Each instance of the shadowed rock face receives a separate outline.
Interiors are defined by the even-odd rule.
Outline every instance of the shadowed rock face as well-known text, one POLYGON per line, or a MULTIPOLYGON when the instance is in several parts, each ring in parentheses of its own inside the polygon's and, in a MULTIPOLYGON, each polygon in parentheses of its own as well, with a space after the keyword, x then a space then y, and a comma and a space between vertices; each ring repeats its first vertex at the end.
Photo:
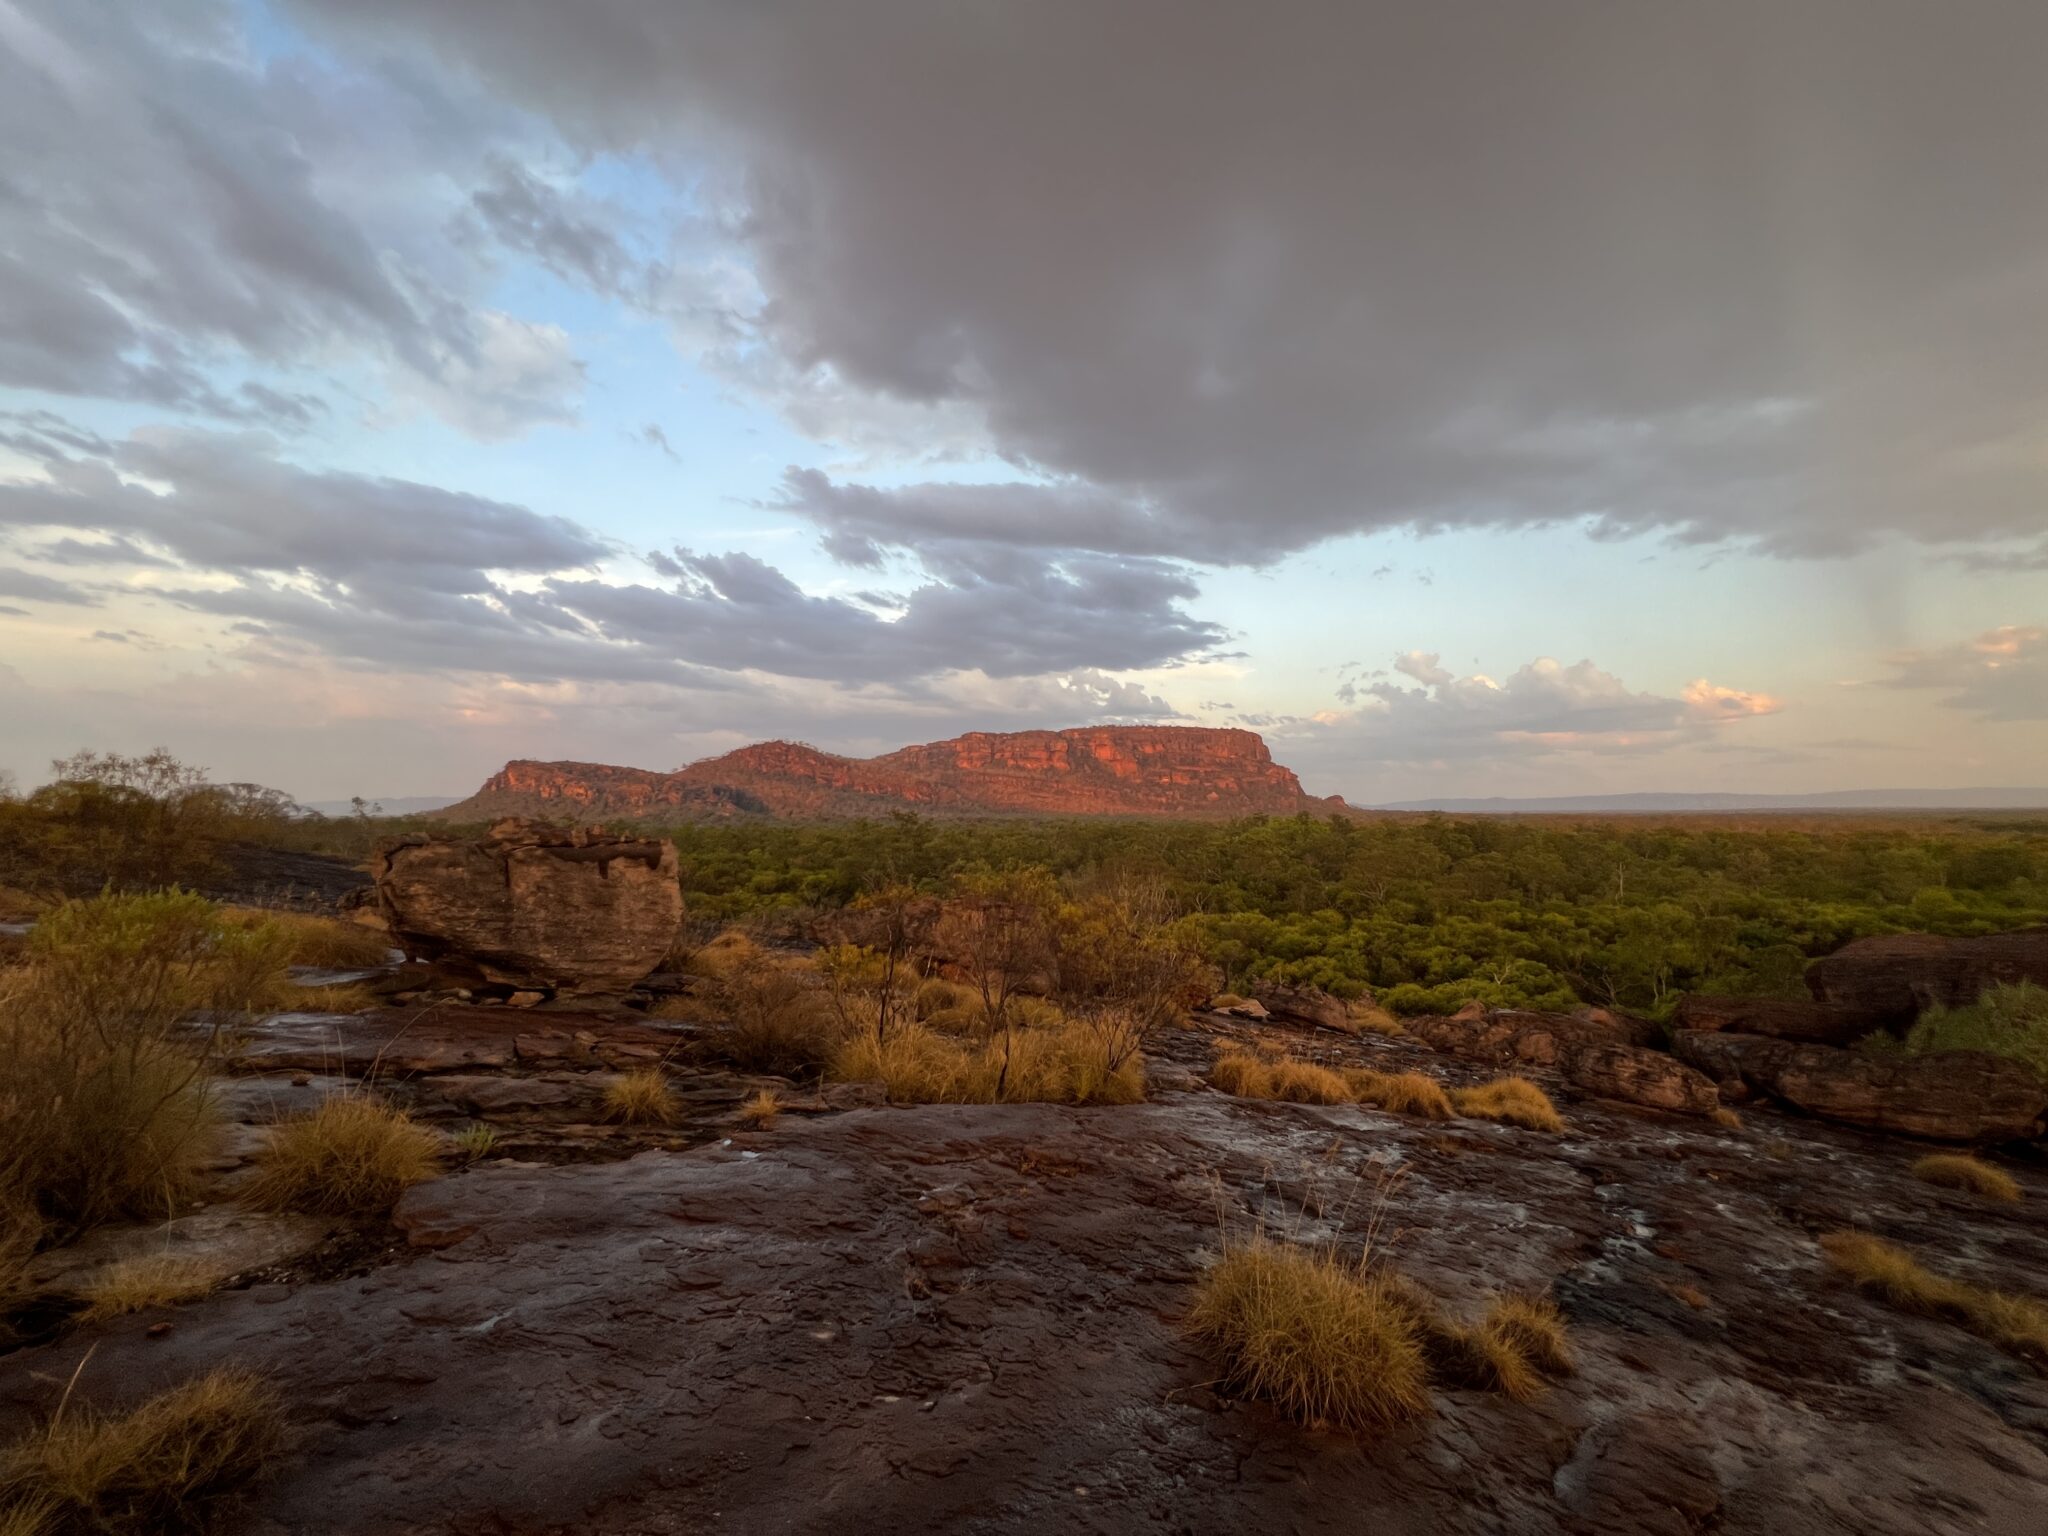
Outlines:
POLYGON ((867 759, 844 758, 790 742, 763 743, 667 773, 567 762, 514 761, 489 780, 474 798, 437 813, 449 821, 508 814, 579 814, 633 817, 758 813, 795 818, 869 814, 893 808, 945 813, 1222 817, 1341 808, 1342 801, 1308 797, 1293 772, 1275 763, 1259 735, 1243 730, 1184 727, 1104 727, 1053 732, 975 733, 867 759))
POLYGON ((1969 1004, 1989 985, 2027 980, 2048 986, 2048 927, 2008 933, 1955 938, 1923 934, 1888 935, 1856 940, 1807 966, 1806 981, 1816 1001, 1871 1013, 1887 1024, 1907 1024, 1927 1006, 1969 1004))
POLYGON ((511 987, 542 989, 565 995, 616 993, 653 972, 674 938, 683 911, 674 845, 667 840, 614 837, 602 828, 563 829, 510 819, 476 842, 408 837, 380 844, 371 862, 379 903, 394 939, 414 958, 434 962, 443 973, 511 987))
POLYGON ((1792 999, 1723 997, 1693 993, 1681 999, 1672 1018, 1677 1030, 1740 1033, 1842 1047, 1872 1033, 1886 1022, 1886 1013, 1865 1007, 1792 999))
POLYGON ((1921 1056, 1881 1055, 1735 1033, 1682 1031, 1674 1038, 1674 1054, 1711 1077, 1769 1094, 1808 1113, 1870 1129, 1958 1142, 2029 1140, 2048 1132, 2048 1084, 2020 1063, 1982 1052, 1949 1052, 1921 1056))

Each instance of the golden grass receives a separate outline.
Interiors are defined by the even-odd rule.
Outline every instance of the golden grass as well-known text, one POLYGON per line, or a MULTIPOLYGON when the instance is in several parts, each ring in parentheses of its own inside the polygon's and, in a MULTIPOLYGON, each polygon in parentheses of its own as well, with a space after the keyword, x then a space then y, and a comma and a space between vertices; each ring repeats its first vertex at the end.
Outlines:
POLYGON ((1209 1082, 1236 1097, 1308 1104, 1335 1105, 1351 1103, 1354 1095, 1343 1077, 1333 1070, 1287 1058, 1267 1058, 1237 1050, 1221 1057, 1211 1068, 1209 1082))
POLYGON ((368 987, 357 983, 307 986, 289 984, 276 994, 274 1000, 281 1010, 295 1013, 348 1014, 360 1013, 376 1006, 379 1000, 368 987))
POLYGON ((766 1130, 773 1126, 781 1110, 780 1100, 773 1089, 763 1089, 742 1105, 739 1113, 743 1122, 753 1129, 766 1130))
POLYGON ((1323 1423, 1354 1430, 1372 1430, 1424 1414, 1429 1410, 1429 1367, 1410 1312, 1389 1279, 1334 1255, 1283 1245, 1261 1236, 1230 1248, 1199 1282, 1187 1323, 1190 1334, 1219 1353, 1233 1389, 1274 1403, 1281 1411, 1305 1423, 1323 1423))
POLYGON ((1343 1077, 1354 1098, 1359 1102, 1372 1104, 1388 1112, 1435 1120, 1449 1120, 1455 1115, 1450 1099, 1437 1079, 1420 1072, 1384 1073, 1358 1068, 1344 1070, 1343 1077))
POLYGON ((1718 1127, 1729 1130, 1740 1130, 1743 1124, 1741 1117, 1737 1112, 1724 1106, 1713 1109, 1708 1118, 1718 1127))
POLYGON ((388 1211, 407 1187, 432 1179, 441 1171, 442 1146, 435 1134, 403 1112, 361 1092, 331 1096, 311 1113, 278 1123, 243 1197, 257 1208, 367 1217, 388 1211))
POLYGON ((84 1306, 77 1319, 87 1325, 131 1313, 169 1306, 204 1295, 214 1284, 206 1268, 191 1260, 165 1255, 153 1255, 119 1261, 93 1274, 83 1288, 84 1306))
POLYGON ((955 1039, 915 1021, 899 1022, 880 1040, 873 1029, 859 1029, 842 1043, 829 1074, 842 1081, 883 1081, 891 1101, 899 1103, 1015 1103, 1130 1104, 1144 1098, 1144 1060, 1127 1040, 1079 1019, 1000 1032, 986 1039, 955 1039))
POLYGON ((248 908, 231 908, 223 915, 229 923, 245 929, 266 925, 282 936, 288 963, 337 970, 366 969, 384 966, 393 946, 389 934, 362 924, 306 913, 248 908))
POLYGON ((1406 1032, 1399 1020, 1373 1002, 1360 1000, 1347 1004, 1346 1012, 1354 1033, 1370 1034, 1392 1038, 1404 1037, 1406 1032))
POLYGON ((913 996, 913 1013, 918 1020, 928 1022, 937 1015, 963 1012, 980 1013, 982 1002, 977 991, 966 984, 938 977, 931 977, 920 982, 913 996))
POLYGON ((1902 1311, 1952 1321, 2041 1367, 2048 1368, 2048 1305, 2029 1297, 2005 1293, 1928 1272, 1908 1251, 1863 1232, 1840 1231, 1824 1235, 1819 1242, 1830 1265, 1860 1288, 1902 1311))
POLYGON ((1540 1087, 1524 1078, 1508 1076, 1475 1086, 1452 1090, 1450 1097, 1457 1112, 1467 1117, 1489 1119, 1538 1131, 1555 1132, 1564 1130, 1564 1121, 1549 1098, 1540 1087))
POLYGON ((607 1084, 603 1099, 603 1108, 606 1118, 623 1124, 645 1126, 668 1126, 674 1124, 679 1115, 679 1107, 664 1072, 658 1067, 643 1067, 626 1072, 614 1078, 607 1084))
POLYGON ((671 952, 670 968, 680 972, 716 980, 724 980, 739 972, 765 963, 767 958, 760 946, 748 935, 737 929, 725 929, 704 944, 686 952, 671 952))
POLYGON ((1540 1371, 1548 1375, 1571 1375, 1576 1366, 1568 1342, 1564 1318, 1555 1304, 1546 1298, 1512 1294, 1494 1299, 1485 1317, 1485 1325, 1512 1343, 1540 1371))
POLYGON ((73 1407, 0 1454, 0 1507, 12 1511, 17 1532, 96 1532, 116 1536, 144 1536, 206 1529, 219 1504, 242 1490, 278 1458, 283 1448, 283 1404, 269 1387, 247 1372, 222 1368, 150 1399, 126 1414, 106 1415, 73 1407))
POLYGON ((1962 1191, 1995 1201, 2010 1203, 2022 1200, 2022 1188, 2011 1175, 1968 1154, 1930 1154, 1917 1160, 1911 1167, 1913 1177, 1929 1184, 1962 1191))

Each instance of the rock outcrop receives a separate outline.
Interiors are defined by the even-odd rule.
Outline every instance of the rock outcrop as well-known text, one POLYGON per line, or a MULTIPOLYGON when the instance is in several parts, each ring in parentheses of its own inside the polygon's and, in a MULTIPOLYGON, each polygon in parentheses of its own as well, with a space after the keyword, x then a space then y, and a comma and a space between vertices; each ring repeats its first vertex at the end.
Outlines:
POLYGON ((1816 1002, 1802 999, 1740 998, 1693 994, 1681 999, 1672 1018, 1675 1030, 1739 1033, 1843 1047, 1878 1030, 1887 1022, 1884 1012, 1847 1004, 1816 1002))
POLYGON ((2028 980, 2048 986, 2048 927, 1998 934, 1952 938, 1926 934, 1887 935, 1857 940, 1807 966, 1806 979, 1814 998, 1821 1003, 1868 1012, 1888 1024, 1905 1025, 1927 1006, 1968 1004, 1990 985, 2028 980))
POLYGON ((796 818, 872 815, 898 808, 928 813, 1214 817, 1343 809, 1342 800, 1308 797, 1293 772, 1275 763, 1261 738, 1253 731, 1188 727, 1098 727, 1072 730, 972 734, 865 759, 841 757, 788 741, 763 743, 666 773, 581 763, 514 761, 486 782, 478 794, 436 814, 450 822, 525 814, 692 818, 754 814, 796 818))
POLYGON ((1681 1031, 1674 1039, 1673 1054, 1717 1081, 1768 1095, 1809 1114, 1866 1129, 1958 1142, 2028 1141, 2048 1133, 2048 1084, 2026 1067, 2009 1059, 1981 1052, 1951 1052, 1926 1055, 1880 1054, 1729 1032, 1681 1031))
POLYGON ((615 836, 599 827, 568 829, 508 819, 478 842, 407 836, 380 844, 371 862, 379 903, 394 940, 414 959, 431 963, 442 978, 567 995, 620 992, 654 971, 674 939, 683 912, 674 845, 670 841, 615 836))
POLYGON ((1522 1010, 1487 1010, 1475 1005, 1452 1016, 1424 1016, 1403 1020, 1404 1031, 1437 1049, 1470 1060, 1555 1070, 1581 1092, 1655 1109, 1698 1115, 1710 1114, 1720 1103, 1714 1081, 1665 1052, 1648 1048, 1658 1032, 1653 1024, 1604 1009, 1589 1008, 1570 1014, 1522 1010))
POLYGON ((1347 1032, 1352 1028, 1349 1011, 1344 1001, 1317 987, 1262 981, 1250 985, 1246 994, 1247 1000, 1260 1006, 1268 1017, 1347 1032))

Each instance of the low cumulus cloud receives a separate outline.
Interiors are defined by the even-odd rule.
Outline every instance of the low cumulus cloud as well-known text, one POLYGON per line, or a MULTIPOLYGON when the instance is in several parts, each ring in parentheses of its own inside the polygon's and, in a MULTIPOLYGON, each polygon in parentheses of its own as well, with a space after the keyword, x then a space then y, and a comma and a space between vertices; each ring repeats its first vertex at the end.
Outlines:
POLYGON ((1896 651, 1885 659, 1890 674, 1880 681, 1885 688, 1933 691, 1942 706, 1999 721, 2048 720, 2048 626, 2003 625, 1962 642, 1935 649, 1896 651))
POLYGON ((0 597, 77 603, 107 591, 219 619, 268 655, 323 654, 379 666, 497 673, 524 680, 640 681, 732 690, 741 674, 920 692, 947 678, 1048 679, 1063 701, 1095 715, 1162 716, 1170 707, 1110 674, 1175 664, 1213 651, 1226 633, 1185 610, 1198 591, 1186 570, 1169 562, 1081 554, 1052 559, 970 548, 933 556, 919 582, 886 602, 807 593, 782 571, 750 554, 678 550, 648 557, 669 585, 622 583, 595 574, 618 551, 582 525, 517 505, 405 480, 301 468, 267 435, 153 428, 112 444, 46 425, 40 473, 0 481, 0 533, 35 560, 84 569, 148 567, 127 583, 85 585, 25 567, 0 584, 0 597))
POLYGON ((1728 723, 1778 712, 1784 705, 1774 697, 1694 680, 1675 697, 1630 689, 1620 678, 1586 659, 1567 665, 1545 656, 1525 664, 1501 681, 1480 672, 1461 676, 1444 666, 1438 653, 1414 650, 1393 657, 1392 670, 1414 683, 1353 681, 1339 691, 1352 707, 1280 723, 1325 754, 1339 749, 1360 760, 1415 762, 1452 758, 1478 762, 1492 756, 1558 752, 1652 752, 1699 740, 1728 723))
MULTIPOLYGON (((709 349, 799 417, 834 389, 863 395, 973 429, 1025 474, 1003 491, 799 489, 849 556, 928 521, 1043 523, 1100 552, 1257 561, 1347 531, 1584 521, 1608 536, 1658 531, 1803 555, 1843 552, 1889 535, 1968 546, 2037 537, 2042 521, 2031 433, 2048 393, 2048 354, 2028 343, 2048 309, 2048 204, 2035 194, 2048 110, 2034 63, 2048 47, 2048 10, 2009 6, 1961 22, 1942 8, 1839 1, 1619 7, 1596 0, 1525 6, 1190 7, 1167 0, 1094 7, 963 7, 924 0, 737 6, 687 0, 285 0, 336 39, 415 36, 592 151, 652 151, 716 190, 747 279, 700 295, 707 333, 746 338, 709 349)), ((533 182, 501 177, 478 207, 505 239, 599 290, 632 284, 588 209, 553 210, 533 182)))

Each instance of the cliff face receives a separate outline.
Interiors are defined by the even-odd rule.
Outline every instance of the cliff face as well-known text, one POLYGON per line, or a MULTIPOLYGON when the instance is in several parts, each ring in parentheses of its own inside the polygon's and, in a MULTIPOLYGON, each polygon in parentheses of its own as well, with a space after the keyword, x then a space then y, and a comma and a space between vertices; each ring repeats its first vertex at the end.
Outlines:
POLYGON ((475 797, 439 813, 447 819, 472 820, 511 814, 575 817, 700 819, 749 814, 791 818, 832 818, 906 809, 957 815, 994 814, 1219 817, 1339 809, 1343 802, 1307 797, 1293 772, 1275 763, 1260 736, 1250 731, 1185 727, 1097 727, 1053 732, 975 733, 867 759, 839 757, 786 741, 759 744, 667 774, 594 764, 515 761, 490 779, 475 797))

